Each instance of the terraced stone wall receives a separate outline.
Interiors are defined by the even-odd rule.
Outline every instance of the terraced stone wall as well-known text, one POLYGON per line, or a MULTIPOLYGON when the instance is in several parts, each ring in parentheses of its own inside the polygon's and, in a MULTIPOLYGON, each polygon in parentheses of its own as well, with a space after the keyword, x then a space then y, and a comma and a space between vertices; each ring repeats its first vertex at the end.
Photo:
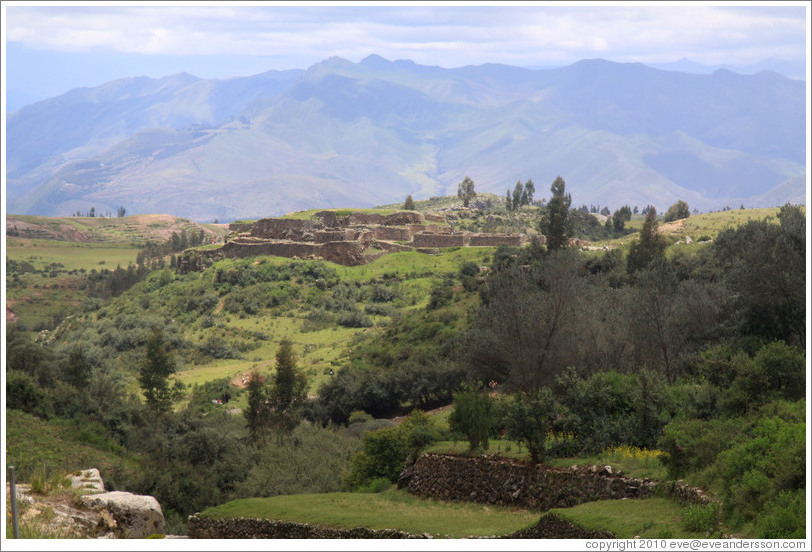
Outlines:
POLYGON ((467 501, 504 506, 513 505, 530 509, 544 511, 557 507, 569 507, 586 502, 604 499, 647 498, 658 483, 654 481, 621 477, 613 474, 610 470, 593 467, 557 468, 518 462, 503 458, 471 457, 426 453, 402 473, 398 485, 413 494, 426 498, 456 501, 467 501))
POLYGON ((413 235, 413 246, 421 248, 454 247, 461 247, 467 245, 466 240, 467 235, 461 233, 455 234, 440 234, 422 233, 413 235))

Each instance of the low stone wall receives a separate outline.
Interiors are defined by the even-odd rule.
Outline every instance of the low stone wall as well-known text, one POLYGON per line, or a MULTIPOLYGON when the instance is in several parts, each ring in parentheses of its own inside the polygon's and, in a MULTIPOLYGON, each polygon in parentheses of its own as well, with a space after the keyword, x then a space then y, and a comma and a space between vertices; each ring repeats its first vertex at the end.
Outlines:
POLYGON ((250 232, 250 231, 254 223, 229 223, 228 227, 230 232, 234 232, 238 233, 243 232, 250 232))
POLYGON ((411 234, 408 228, 399 226, 375 226, 373 229, 375 239, 391 241, 409 241, 411 238, 411 234))
POLYGON ((524 237, 521 235, 487 234, 470 234, 469 245, 472 246, 498 246, 503 245, 507 246, 520 247, 524 245, 524 237))
POLYGON ((461 233, 455 234, 438 234, 422 233, 413 235, 413 246, 421 248, 444 247, 461 247, 466 245, 466 235, 461 233))
POLYGON ((315 232, 315 243, 320 244, 336 241, 345 241, 352 238, 357 233, 344 229, 330 229, 328 230, 320 230, 315 232))
POLYGON ((201 271, 217 261, 230 258, 242 258, 267 255, 304 259, 313 258, 322 259, 347 266, 355 266, 367 263, 374 259, 374 256, 364 255, 365 245, 360 241, 341 241, 318 244, 313 242, 307 243, 287 241, 263 241, 259 240, 253 243, 230 242, 217 249, 186 252, 178 258, 178 273, 183 274, 193 271, 201 271))
POLYGON ((591 467, 555 468, 540 465, 528 464, 502 458, 482 457, 468 457, 426 453, 402 473, 397 485, 415 495, 427 498, 456 501, 468 501, 498 505, 512 505, 530 509, 544 511, 557 507, 569 507, 586 502, 604 499, 648 498, 658 483, 650 480, 620 477, 612 474, 611 469, 591 467))
MULTIPOLYGON (((424 539, 433 537, 427 534, 417 535, 391 529, 377 530, 360 527, 348 529, 341 529, 300 523, 250 518, 237 518, 222 520, 204 518, 193 515, 188 518, 188 537, 194 539, 424 539)), ((541 516, 538 523, 528 528, 499 538, 508 539, 605 539, 616 538, 610 531, 590 531, 552 514, 541 516)))
POLYGON ((314 241, 315 232, 323 228, 323 224, 319 222, 311 220, 281 219, 270 218, 265 219, 261 219, 252 224, 250 230, 251 236, 260 238, 271 239, 301 241, 314 241))
POLYGON ((608 531, 589 530, 585 529, 554 514, 547 514, 542 516, 540 520, 536 525, 509 535, 503 538, 522 539, 613 539, 617 537, 614 534, 608 531))
POLYGON ((250 518, 237 518, 222 520, 203 518, 193 515, 188 518, 188 537, 194 539, 410 539, 431 538, 426 535, 416 535, 389 529, 377 530, 360 527, 347 529, 341 529, 300 523, 250 518))

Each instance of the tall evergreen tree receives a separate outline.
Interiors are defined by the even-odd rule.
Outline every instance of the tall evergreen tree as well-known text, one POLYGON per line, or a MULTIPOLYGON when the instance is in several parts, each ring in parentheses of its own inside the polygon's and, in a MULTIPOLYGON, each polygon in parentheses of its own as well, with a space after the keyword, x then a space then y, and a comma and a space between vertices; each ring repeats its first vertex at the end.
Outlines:
POLYGON ((509 187, 506 191, 506 210, 509 212, 513 210, 511 195, 509 187))
POLYGON ((547 212, 542 218, 540 225, 540 230, 547 238, 547 247, 548 251, 553 251, 564 248, 568 245, 569 235, 571 231, 571 222, 569 218, 569 211, 571 203, 571 195, 565 191, 565 180, 558 175, 551 185, 552 196, 547 206, 547 212))
POLYGON ((525 183, 524 187, 527 200, 525 203, 528 204, 532 204, 535 191, 535 186, 532 179, 528 179, 525 183))
POLYGON ((176 380, 170 385, 170 376, 175 372, 176 366, 174 359, 166 347, 164 336, 160 328, 154 327, 147 339, 145 353, 139 365, 138 381, 143 393, 147 406, 153 413, 155 431, 157 427, 159 417, 169 412, 172 407, 172 403, 179 399, 184 385, 176 380))
POLYGON ((522 198, 523 194, 523 184, 518 180, 513 190, 512 201, 513 209, 518 210, 523 204, 522 198))
POLYGON ((270 428, 270 402, 268 394, 268 389, 265 380, 258 372, 254 371, 250 375, 247 386, 248 396, 248 404, 243 413, 246 420, 250 438, 256 442, 260 443, 264 442, 265 437, 270 428))
POLYGON ((306 398, 306 389, 307 381, 305 376, 297 370, 296 361, 291 342, 287 340, 283 340, 276 354, 276 370, 269 393, 269 398, 271 411, 270 418, 271 427, 276 430, 277 438, 281 440, 283 435, 293 430, 300 420, 300 411, 306 398))
POLYGON ((647 206, 648 211, 640 235, 640 239, 631 243, 629 253, 627 260, 627 270, 630 274, 647 267, 654 261, 658 259, 664 258, 667 245, 666 238, 657 232, 658 226, 656 207, 651 206, 647 206))
POLYGON ((408 210, 411 211, 415 210, 415 204, 411 195, 408 195, 405 200, 403 207, 404 210, 408 210))

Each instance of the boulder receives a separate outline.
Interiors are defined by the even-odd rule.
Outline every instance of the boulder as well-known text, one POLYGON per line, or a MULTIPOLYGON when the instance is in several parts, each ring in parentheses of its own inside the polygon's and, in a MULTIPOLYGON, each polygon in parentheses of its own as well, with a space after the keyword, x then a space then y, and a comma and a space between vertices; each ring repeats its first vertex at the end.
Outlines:
POLYGON ((81 496, 84 505, 98 511, 107 510, 115 521, 117 532, 124 538, 145 538, 153 534, 163 534, 165 530, 165 522, 161 506, 154 497, 145 495, 137 495, 129 492, 116 491, 104 493, 81 496))
POLYGON ((105 492, 105 488, 99 470, 95 468, 82 470, 78 475, 71 475, 71 487, 80 489, 84 491, 105 492))

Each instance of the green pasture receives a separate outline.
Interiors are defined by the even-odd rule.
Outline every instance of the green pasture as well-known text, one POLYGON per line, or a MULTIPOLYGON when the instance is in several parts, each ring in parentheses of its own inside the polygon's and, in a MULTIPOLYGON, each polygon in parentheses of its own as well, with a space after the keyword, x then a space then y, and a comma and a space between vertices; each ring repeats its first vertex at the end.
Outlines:
POLYGON ((571 508, 554 508, 549 511, 588 530, 608 530, 621 539, 630 539, 639 537, 645 539, 686 539, 707 538, 706 532, 689 531, 683 527, 682 518, 684 507, 674 501, 664 498, 651 498, 642 500, 631 499, 623 500, 604 500, 584 503, 571 508))
POLYGON ((415 534, 427 533, 437 538, 458 538, 506 535, 533 525, 540 518, 537 512, 470 503, 449 503, 421 499, 393 488, 378 494, 356 493, 342 493, 287 495, 265 498, 241 499, 204 510, 199 515, 206 518, 221 519, 236 517, 246 517, 312 524, 337 528, 365 527, 372 529, 393 529, 415 534))
POLYGON ((61 269, 68 271, 84 269, 88 271, 93 269, 100 270, 104 268, 114 269, 119 265, 125 269, 130 263, 135 263, 137 255, 139 251, 136 247, 116 246, 100 243, 80 243, 41 239, 26 239, 9 236, 7 240, 6 257, 13 260, 30 262, 37 269, 41 270, 51 263, 60 263, 65 267, 61 269))

